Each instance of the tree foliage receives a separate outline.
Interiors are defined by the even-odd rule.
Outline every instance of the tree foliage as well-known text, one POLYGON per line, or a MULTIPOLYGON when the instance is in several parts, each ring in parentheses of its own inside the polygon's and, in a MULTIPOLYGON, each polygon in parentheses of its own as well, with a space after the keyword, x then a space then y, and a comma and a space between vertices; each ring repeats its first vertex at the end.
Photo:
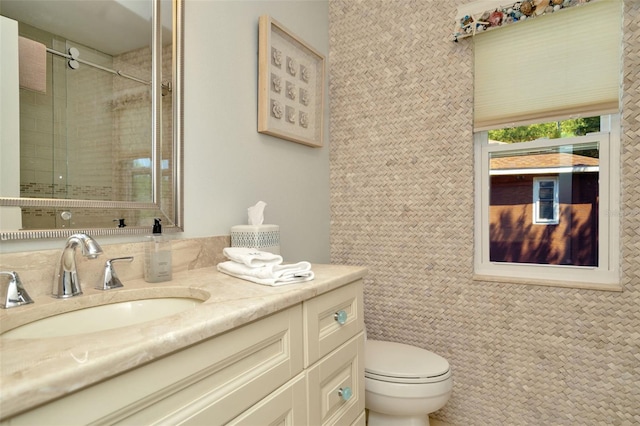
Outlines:
POLYGON ((598 132, 600 129, 600 117, 588 117, 568 120, 557 122, 543 123, 489 131, 489 139, 508 143, 523 142, 544 138, 553 139, 563 137, 581 136, 593 132, 598 132))

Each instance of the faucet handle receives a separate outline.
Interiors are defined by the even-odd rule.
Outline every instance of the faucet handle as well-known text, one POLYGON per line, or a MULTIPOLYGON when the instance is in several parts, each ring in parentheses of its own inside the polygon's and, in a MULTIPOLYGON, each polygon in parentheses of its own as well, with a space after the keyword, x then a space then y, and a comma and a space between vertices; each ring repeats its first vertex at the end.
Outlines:
POLYGON ((0 308, 6 309, 32 303, 34 303, 30 296, 28 294, 23 285, 17 272, 13 271, 0 271, 0 276, 9 276, 8 285, 3 290, 2 297, 0 301, 0 308))
POLYGON ((123 287, 122 283, 118 277, 114 268, 113 263, 117 261, 125 261, 129 262, 133 261, 134 257, 129 255, 128 257, 124 257, 109 259, 105 262, 104 275, 103 273, 102 285, 98 285, 96 288, 100 290, 106 290, 123 287))

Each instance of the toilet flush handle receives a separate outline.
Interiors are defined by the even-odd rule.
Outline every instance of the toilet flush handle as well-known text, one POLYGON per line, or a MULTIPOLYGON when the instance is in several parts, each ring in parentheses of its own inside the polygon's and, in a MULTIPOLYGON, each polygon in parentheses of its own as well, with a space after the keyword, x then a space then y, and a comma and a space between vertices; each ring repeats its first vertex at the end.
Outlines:
POLYGON ((341 310, 334 314, 334 318, 340 325, 344 325, 347 322, 348 316, 346 312, 347 311, 341 310))

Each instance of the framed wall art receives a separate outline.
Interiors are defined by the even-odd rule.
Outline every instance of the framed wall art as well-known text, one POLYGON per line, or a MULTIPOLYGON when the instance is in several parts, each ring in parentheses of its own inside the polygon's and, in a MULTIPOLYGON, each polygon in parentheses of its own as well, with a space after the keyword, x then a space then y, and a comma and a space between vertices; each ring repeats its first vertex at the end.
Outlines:
POLYGON ((262 15, 259 20, 259 70, 258 93, 258 132, 314 147, 322 147, 323 143, 324 78, 325 66, 324 56, 267 15, 262 15))

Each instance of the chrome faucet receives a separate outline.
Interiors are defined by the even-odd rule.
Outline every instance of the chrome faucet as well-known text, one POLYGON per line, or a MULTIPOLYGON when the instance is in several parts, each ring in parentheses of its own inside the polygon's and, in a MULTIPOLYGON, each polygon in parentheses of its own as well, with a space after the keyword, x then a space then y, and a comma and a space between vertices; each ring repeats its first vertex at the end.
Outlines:
POLYGON ((124 287, 116 273, 113 263, 123 261, 131 262, 135 259, 132 255, 127 257, 124 257, 109 259, 106 261, 101 285, 96 286, 96 289, 103 290, 107 290, 124 287))
POLYGON ((0 276, 5 276, 9 277, 6 288, 5 286, 0 293, 0 308, 6 309, 32 303, 34 303, 24 287, 16 271, 7 271, 9 272, 1 271, 0 276))
POLYGON ((68 298, 82 294, 81 284, 77 270, 75 256, 75 249, 80 245, 83 256, 90 259, 94 259, 103 252, 100 246, 93 238, 86 234, 82 233, 78 233, 70 236, 67 240, 60 258, 58 273, 54 278, 52 296, 58 298, 68 298))

